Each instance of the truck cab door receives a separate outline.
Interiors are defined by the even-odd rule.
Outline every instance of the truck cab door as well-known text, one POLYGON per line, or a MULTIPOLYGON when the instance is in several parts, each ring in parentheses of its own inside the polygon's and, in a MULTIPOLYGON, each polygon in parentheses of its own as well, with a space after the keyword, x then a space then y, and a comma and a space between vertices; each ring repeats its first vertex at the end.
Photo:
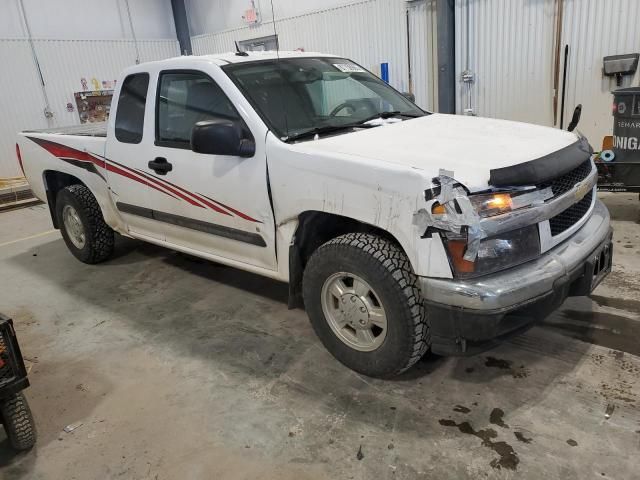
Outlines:
POLYGON ((163 233, 157 222, 152 219, 152 205, 149 190, 157 188, 140 171, 147 168, 149 145, 152 141, 153 130, 145 127, 145 112, 154 109, 153 95, 149 95, 150 75, 146 72, 129 74, 121 84, 117 101, 115 116, 111 116, 107 141, 105 163, 110 193, 113 202, 119 212, 131 236, 159 240, 163 240, 163 233))
POLYGON ((155 115, 155 140, 152 153, 146 160, 153 161, 142 170, 179 199, 171 198, 155 190, 150 191, 155 217, 161 224, 167 244, 210 257, 271 270, 276 270, 274 217, 270 200, 264 137, 266 131, 251 130, 251 120, 242 107, 238 110, 219 83, 231 82, 218 67, 207 72, 192 70, 165 70, 158 73, 155 115), (203 154, 192 152, 190 142, 192 129, 197 122, 220 117, 239 122, 252 133, 256 144, 255 154, 250 158, 228 155, 203 154), (240 115, 239 111, 244 111, 245 116, 240 115))

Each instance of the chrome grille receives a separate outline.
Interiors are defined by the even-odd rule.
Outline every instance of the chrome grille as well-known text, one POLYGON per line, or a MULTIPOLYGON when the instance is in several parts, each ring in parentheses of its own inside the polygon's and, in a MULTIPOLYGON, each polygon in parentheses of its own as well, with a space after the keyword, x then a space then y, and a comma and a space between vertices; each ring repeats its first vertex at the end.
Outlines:
POLYGON ((551 187, 554 197, 556 197, 570 190, 575 185, 588 177, 592 169, 591 160, 587 160, 575 168, 567 173, 548 182, 542 184, 538 184, 537 188, 541 189, 551 187))
POLYGON ((554 217, 549 220, 551 235, 554 236, 558 235, 572 227, 576 223, 587 213, 592 203, 593 197, 593 190, 590 190, 582 199, 554 217))

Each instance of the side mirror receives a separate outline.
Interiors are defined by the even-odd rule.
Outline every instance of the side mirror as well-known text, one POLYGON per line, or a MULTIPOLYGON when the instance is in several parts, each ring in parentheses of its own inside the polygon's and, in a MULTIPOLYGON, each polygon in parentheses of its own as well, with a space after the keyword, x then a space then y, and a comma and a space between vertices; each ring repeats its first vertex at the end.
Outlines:
POLYGON ((415 96, 413 93, 407 92, 402 92, 402 95, 413 103, 415 103, 415 96))
POLYGON ((202 121, 196 123, 192 129, 191 140, 191 150, 197 153, 223 155, 246 157, 252 157, 255 153, 255 142, 244 126, 239 122, 228 119, 220 118, 202 121))

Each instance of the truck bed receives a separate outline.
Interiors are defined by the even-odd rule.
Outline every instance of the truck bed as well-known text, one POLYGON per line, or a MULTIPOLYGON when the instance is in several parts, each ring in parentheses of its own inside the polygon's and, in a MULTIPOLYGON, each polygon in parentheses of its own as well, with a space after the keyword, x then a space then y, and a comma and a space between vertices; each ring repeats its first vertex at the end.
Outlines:
POLYGON ((36 130, 25 130, 21 133, 42 133, 62 135, 88 136, 93 137, 107 137, 107 122, 100 122, 98 123, 90 123, 79 125, 52 128, 36 130))
POLYGON ((91 189, 95 196, 101 199, 109 199, 109 194, 106 181, 105 152, 107 139, 106 130, 106 122, 65 127, 61 127, 38 130, 26 130, 19 133, 18 138, 18 144, 20 155, 20 164, 35 196, 40 200, 49 202, 44 180, 47 172, 55 172, 59 174, 67 174, 77 179, 91 189))

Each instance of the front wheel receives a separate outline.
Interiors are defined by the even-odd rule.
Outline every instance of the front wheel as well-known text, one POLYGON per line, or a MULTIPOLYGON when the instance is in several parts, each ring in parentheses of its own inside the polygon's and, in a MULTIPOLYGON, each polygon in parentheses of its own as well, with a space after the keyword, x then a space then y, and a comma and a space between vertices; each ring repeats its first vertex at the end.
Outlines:
POLYGON ((371 377, 390 377, 405 371, 421 358, 428 348, 430 342, 429 327, 416 277, 406 256, 398 246, 378 236, 364 233, 349 233, 336 238, 319 247, 310 258, 305 270, 303 280, 303 291, 305 306, 316 334, 332 355, 349 368, 371 377))

